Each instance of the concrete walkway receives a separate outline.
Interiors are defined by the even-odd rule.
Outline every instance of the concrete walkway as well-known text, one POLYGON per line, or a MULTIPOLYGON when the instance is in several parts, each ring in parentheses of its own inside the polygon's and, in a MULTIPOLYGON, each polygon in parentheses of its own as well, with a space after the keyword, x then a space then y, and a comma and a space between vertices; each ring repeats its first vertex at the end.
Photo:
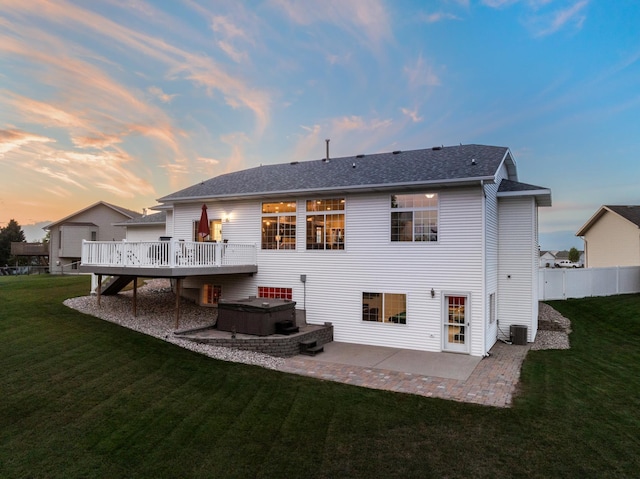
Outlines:
POLYGON ((490 350, 490 356, 483 359, 466 355, 450 353, 436 353, 332 342, 325 346, 325 352, 313 357, 301 356, 286 359, 281 371, 359 386, 499 407, 510 407, 519 380, 521 366, 530 346, 509 345, 499 342, 490 350))

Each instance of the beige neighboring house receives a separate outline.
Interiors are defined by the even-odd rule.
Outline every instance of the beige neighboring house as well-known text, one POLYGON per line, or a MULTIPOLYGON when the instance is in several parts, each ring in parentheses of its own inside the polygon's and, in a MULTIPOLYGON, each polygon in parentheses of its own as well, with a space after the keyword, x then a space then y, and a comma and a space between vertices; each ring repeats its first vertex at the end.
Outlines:
POLYGON ((585 249, 585 266, 593 268, 598 267, 627 266, 640 266, 640 206, 630 205, 617 206, 603 205, 580 229, 575 235, 583 238, 585 249))
POLYGON ((105 202, 100 201, 48 225, 43 229, 50 232, 49 252, 50 264, 50 274, 60 274, 77 271, 81 257, 83 240, 92 241, 120 241, 126 238, 126 228, 117 224, 142 216, 140 213, 105 202))

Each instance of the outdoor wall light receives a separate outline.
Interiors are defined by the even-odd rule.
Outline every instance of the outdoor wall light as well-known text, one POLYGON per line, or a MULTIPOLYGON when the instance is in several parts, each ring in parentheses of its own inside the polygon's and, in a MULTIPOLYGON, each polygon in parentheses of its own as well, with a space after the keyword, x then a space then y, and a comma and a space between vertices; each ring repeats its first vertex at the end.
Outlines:
POLYGON ((433 288, 431 290, 431 297, 434 298, 435 296, 435 292, 433 288))

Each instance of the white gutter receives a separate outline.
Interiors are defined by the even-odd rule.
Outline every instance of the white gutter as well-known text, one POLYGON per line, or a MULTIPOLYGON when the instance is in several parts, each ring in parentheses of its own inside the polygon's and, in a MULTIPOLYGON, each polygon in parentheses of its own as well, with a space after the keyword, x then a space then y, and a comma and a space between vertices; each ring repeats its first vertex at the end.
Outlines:
POLYGON ((486 260, 486 237, 487 233, 486 216, 486 197, 484 180, 480 180, 480 184, 482 193, 482 232, 482 272, 483 270, 482 293, 481 304, 483 305, 482 322, 482 352, 483 356, 487 356, 486 341, 486 323, 487 325, 486 316, 487 311, 486 294, 487 275, 486 268, 487 270, 486 260))
MULTIPOLYGON (((307 189, 263 191, 259 192, 241 192, 216 195, 208 195, 177 197, 172 198, 168 196, 157 199, 158 203, 181 203, 197 201, 232 200, 254 198, 264 198, 279 197, 288 195, 295 196, 303 196, 311 194, 350 193, 368 192, 375 191, 392 191, 402 189, 412 189, 446 187, 459 187, 476 185, 478 181, 491 183, 496 179, 492 176, 476 177, 439 180, 395 183, 370 184, 344 186, 312 188, 307 189)), ((154 207, 154 209, 161 209, 163 205, 154 207)))

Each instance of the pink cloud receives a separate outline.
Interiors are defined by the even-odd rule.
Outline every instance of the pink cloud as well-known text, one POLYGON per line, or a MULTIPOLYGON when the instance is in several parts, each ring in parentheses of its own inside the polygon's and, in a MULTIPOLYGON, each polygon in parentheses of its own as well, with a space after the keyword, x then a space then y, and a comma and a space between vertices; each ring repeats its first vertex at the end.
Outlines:
POLYGON ((441 82, 438 76, 434 72, 432 66, 426 63, 421 54, 420 54, 413 65, 408 65, 404 67, 404 72, 408 79, 409 86, 413 88, 428 87, 439 86, 441 82))
POLYGON ((15 129, 9 130, 0 130, 0 159, 7 153, 13 150, 19 149, 26 145, 33 142, 44 143, 55 142, 55 140, 50 138, 30 133, 15 129))
POLYGON ((364 44, 375 48, 382 43, 391 40, 393 36, 388 14, 382 2, 378 0, 370 0, 365 2, 357 0, 327 0, 320 2, 300 2, 293 0, 276 0, 271 3, 279 8, 294 22, 303 25, 310 25, 317 22, 321 22, 333 24, 344 30, 357 38, 364 44))

